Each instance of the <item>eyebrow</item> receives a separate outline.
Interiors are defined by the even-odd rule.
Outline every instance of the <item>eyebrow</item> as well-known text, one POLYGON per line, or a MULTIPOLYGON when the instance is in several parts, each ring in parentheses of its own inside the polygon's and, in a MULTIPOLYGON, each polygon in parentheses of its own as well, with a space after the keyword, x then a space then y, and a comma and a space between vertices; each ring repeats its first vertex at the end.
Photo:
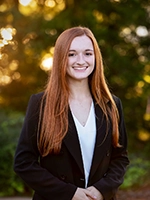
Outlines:
MULTIPOLYGON (((92 51, 93 52, 95 50, 89 49, 84 50, 87 51, 92 51)), ((76 50, 71 49, 68 51, 72 51, 76 52, 76 50)))

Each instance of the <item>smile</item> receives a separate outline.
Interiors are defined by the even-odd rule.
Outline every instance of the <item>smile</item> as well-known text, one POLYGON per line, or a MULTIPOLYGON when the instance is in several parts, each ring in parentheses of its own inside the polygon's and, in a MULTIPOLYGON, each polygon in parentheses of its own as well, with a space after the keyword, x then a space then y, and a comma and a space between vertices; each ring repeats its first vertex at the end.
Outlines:
POLYGON ((83 71, 81 70, 85 70, 89 67, 86 66, 84 67, 73 67, 73 69, 83 71))

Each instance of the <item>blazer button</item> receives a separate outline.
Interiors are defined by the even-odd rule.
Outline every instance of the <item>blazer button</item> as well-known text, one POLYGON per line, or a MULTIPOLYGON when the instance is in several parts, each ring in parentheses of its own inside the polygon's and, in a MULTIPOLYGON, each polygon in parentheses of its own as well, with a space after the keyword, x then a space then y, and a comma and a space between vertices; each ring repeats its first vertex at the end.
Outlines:
POLYGON ((110 156, 109 150, 106 155, 106 156, 110 156))
POLYGON ((66 176, 65 175, 61 175, 60 179, 61 177, 61 180, 65 180, 66 178, 66 176))
POLYGON ((80 181, 85 181, 85 179, 84 178, 80 178, 80 181))

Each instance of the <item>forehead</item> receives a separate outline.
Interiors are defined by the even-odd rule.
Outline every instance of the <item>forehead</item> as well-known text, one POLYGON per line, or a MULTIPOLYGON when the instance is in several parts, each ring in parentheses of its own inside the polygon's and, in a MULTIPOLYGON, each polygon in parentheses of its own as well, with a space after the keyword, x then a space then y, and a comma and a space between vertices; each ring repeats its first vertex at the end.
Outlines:
POLYGON ((88 36, 84 35, 83 36, 79 36, 74 38, 71 43, 70 48, 70 50, 87 49, 89 49, 93 50, 93 44, 91 40, 88 36))

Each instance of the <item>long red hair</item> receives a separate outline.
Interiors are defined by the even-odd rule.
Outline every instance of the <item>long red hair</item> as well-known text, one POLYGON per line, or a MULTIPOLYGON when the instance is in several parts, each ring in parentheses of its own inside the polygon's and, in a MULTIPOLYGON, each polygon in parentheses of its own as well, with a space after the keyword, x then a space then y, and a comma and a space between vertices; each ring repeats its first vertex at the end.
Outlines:
POLYGON ((40 152, 42 156, 45 156, 52 152, 57 153, 60 151, 63 138, 64 138, 68 130, 68 112, 69 106, 68 102, 69 96, 69 88, 67 82, 66 76, 66 72, 68 60, 68 54, 70 46, 72 41, 75 37, 84 35, 88 36, 91 40, 93 44, 95 55, 95 68, 92 74, 90 75, 89 82, 92 96, 93 96, 97 104, 99 104, 105 115, 107 120, 110 116, 112 123, 113 144, 115 147, 119 146, 119 138, 118 121, 119 117, 117 108, 105 80, 103 63, 101 53, 99 47, 95 38, 92 32, 87 27, 74 27, 66 30, 62 33, 60 35, 56 41, 53 59, 53 65, 44 94, 43 99, 41 103, 41 107, 39 123, 39 127, 38 147, 40 152), (109 100, 111 103, 111 110, 107 103, 109 100))

